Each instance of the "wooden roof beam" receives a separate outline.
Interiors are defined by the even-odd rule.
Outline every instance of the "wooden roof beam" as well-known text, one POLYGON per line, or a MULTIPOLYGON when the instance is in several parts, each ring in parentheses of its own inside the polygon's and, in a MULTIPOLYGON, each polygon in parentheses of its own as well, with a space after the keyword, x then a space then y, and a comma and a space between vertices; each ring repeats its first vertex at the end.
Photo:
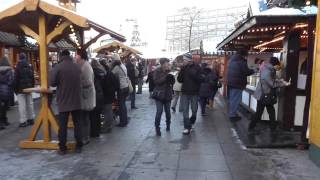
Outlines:
POLYGON ((95 37, 85 44, 83 45, 83 49, 87 49, 91 44, 95 43, 98 39, 106 34, 107 33, 101 33, 99 34, 95 37))
POLYGON ((25 34, 33 38, 34 38, 38 43, 40 39, 38 34, 33 31, 32 29, 27 26, 23 24, 19 24, 19 27, 23 30, 25 34))
POLYGON ((54 38, 63 33, 63 32, 67 27, 71 25, 71 22, 70 21, 66 21, 64 22, 52 31, 47 37, 47 44, 49 44, 54 38))

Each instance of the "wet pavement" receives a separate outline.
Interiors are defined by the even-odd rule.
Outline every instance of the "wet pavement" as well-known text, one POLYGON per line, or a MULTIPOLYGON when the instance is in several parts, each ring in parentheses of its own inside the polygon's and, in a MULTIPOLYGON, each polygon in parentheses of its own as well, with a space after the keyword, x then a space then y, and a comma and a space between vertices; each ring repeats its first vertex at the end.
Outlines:
MULTIPOLYGON (((18 118, 16 106, 9 111, 9 118, 12 124, 5 130, 0 132, 0 180, 61 179, 84 180, 233 180, 315 180, 320 179, 320 168, 316 167, 308 158, 308 152, 292 149, 246 149, 240 140, 226 116, 226 110, 223 98, 217 97, 214 109, 208 111, 209 116, 201 117, 199 113, 195 127, 195 131, 189 136, 182 136, 183 125, 181 113, 172 113, 172 125, 171 132, 165 132, 165 120, 163 114, 162 125, 162 137, 155 137, 154 126, 155 104, 148 96, 146 88, 142 95, 137 95, 137 110, 129 110, 128 113, 131 119, 127 128, 121 128, 115 127, 111 134, 103 134, 99 139, 91 139, 90 144, 85 146, 81 154, 68 154, 60 157, 55 151, 41 150, 23 150, 18 147, 18 141, 27 138, 30 128, 18 129, 18 118)), ((70 132, 69 136, 71 140, 74 134, 70 132)))

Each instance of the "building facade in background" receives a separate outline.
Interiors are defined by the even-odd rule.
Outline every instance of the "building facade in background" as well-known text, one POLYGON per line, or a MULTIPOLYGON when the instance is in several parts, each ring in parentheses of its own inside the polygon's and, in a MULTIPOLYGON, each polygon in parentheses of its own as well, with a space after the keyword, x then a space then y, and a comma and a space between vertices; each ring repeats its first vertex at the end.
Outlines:
POLYGON ((181 10, 175 15, 167 17, 167 25, 166 38, 167 44, 166 51, 170 53, 176 53, 178 54, 184 52, 189 51, 189 37, 191 49, 198 49, 200 46, 201 39, 204 43, 204 49, 206 52, 206 47, 209 43, 210 47, 210 50, 213 51, 217 43, 223 40, 231 31, 235 29, 235 22, 236 22, 246 17, 248 6, 243 4, 243 6, 233 7, 223 9, 207 10, 200 9, 196 11, 200 13, 196 17, 188 12, 181 10), (191 34, 190 31, 190 24, 191 26, 190 17, 195 17, 192 23, 191 34))

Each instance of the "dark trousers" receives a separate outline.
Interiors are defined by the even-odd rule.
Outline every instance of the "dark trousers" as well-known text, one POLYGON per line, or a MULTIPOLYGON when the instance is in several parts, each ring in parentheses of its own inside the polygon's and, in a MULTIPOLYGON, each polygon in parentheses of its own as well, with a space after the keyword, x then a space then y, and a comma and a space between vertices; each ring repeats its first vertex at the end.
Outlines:
POLYGON ((91 111, 90 112, 90 137, 99 137, 101 128, 101 118, 102 108, 100 107, 96 107, 91 111))
POLYGON ((87 143, 89 141, 90 137, 90 111, 82 110, 79 112, 81 113, 80 120, 81 126, 80 124, 82 131, 82 136, 83 142, 87 143))
POLYGON ((267 106, 261 103, 263 102, 259 101, 257 103, 257 107, 256 112, 252 118, 250 124, 249 123, 249 128, 250 130, 254 129, 256 125, 261 119, 262 114, 263 114, 265 106, 267 109, 267 111, 269 115, 270 123, 270 128, 273 129, 276 127, 275 116, 275 109, 273 105, 267 105, 267 106))
POLYGON ((118 125, 127 125, 128 123, 127 109, 126 104, 126 98, 128 95, 128 89, 126 88, 121 90, 118 93, 119 108, 119 112, 120 124, 118 125))
POLYGON ((156 101, 156 106, 157 110, 155 120, 155 127, 158 128, 160 127, 161 117, 163 112, 163 108, 165 110, 166 118, 166 124, 169 125, 170 125, 171 121, 171 113, 170 111, 171 101, 164 101, 166 102, 156 100, 155 103, 156 101))
POLYGON ((206 97, 200 97, 199 100, 201 108, 201 113, 204 114, 205 114, 206 111, 204 110, 206 110, 206 106, 208 101, 208 98, 206 97))
POLYGON ((142 93, 143 79, 143 77, 139 78, 138 79, 138 92, 136 93, 141 94, 142 93))
POLYGON ((7 113, 9 100, 5 100, 1 99, 0 102, 0 126, 6 125, 5 124, 7 121, 7 113))
POLYGON ((130 95, 131 104, 131 108, 135 107, 135 102, 136 90, 136 86, 133 84, 132 83, 133 87, 133 91, 130 95))
POLYGON ((81 115, 80 111, 71 111, 73 112, 60 112, 59 115, 59 133, 58 131, 59 144, 60 150, 64 151, 67 150, 66 144, 67 138, 67 129, 68 119, 69 113, 71 113, 74 125, 74 135, 76 142, 76 146, 77 148, 81 148, 82 146, 82 137, 80 121, 80 115, 81 115))

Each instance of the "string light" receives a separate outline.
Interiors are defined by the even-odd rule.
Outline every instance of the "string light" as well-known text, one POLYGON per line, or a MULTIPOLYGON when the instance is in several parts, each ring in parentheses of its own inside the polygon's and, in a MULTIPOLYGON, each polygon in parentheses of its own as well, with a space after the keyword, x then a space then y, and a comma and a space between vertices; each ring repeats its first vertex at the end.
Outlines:
POLYGON ((256 49, 260 48, 261 47, 265 46, 269 44, 283 40, 285 37, 283 36, 276 38, 272 40, 261 44, 254 47, 256 49))

